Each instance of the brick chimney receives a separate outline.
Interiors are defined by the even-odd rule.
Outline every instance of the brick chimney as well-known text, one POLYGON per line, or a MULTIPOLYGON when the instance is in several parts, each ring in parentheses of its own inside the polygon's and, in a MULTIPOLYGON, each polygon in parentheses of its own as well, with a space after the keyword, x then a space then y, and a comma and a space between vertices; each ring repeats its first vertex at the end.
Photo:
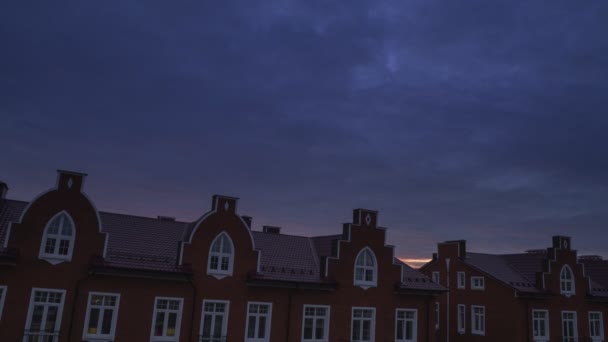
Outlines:
POLYGON ((87 174, 83 173, 63 170, 57 170, 58 174, 57 189, 60 191, 67 191, 82 192, 83 187, 85 178, 86 178, 87 174))
POLYGON ((265 226, 267 225, 263 226, 263 232, 266 233, 276 234, 280 234, 281 228, 282 227, 270 226, 265 226))
POLYGON ((376 228, 377 226, 378 215, 378 211, 371 210, 367 209, 359 208, 353 211, 353 224, 371 228, 376 228))
POLYGON ((6 183, 1 181, 0 182, 0 200, 2 200, 6 198, 6 195, 8 191, 8 187, 6 183))
POLYGON ((566 236, 553 236, 552 238, 553 242, 552 247, 556 249, 566 250, 570 250, 571 248, 571 238, 566 236))

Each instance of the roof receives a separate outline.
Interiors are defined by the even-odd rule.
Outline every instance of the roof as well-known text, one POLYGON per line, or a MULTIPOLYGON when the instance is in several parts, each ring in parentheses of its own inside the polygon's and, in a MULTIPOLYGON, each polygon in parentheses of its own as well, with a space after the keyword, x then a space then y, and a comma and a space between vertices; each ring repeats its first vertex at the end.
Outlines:
MULTIPOLYGON (((500 281, 522 292, 539 293, 543 291, 535 287, 536 281, 535 274, 542 271, 542 262, 539 262, 538 254, 521 254, 499 255, 476 253, 467 252, 465 262, 474 267, 490 275, 500 281)), ((545 255, 540 255, 543 259, 545 255)))
MULTIPOLYGON (((149 271, 180 272, 185 268, 178 266, 178 250, 180 242, 188 238, 197 222, 184 222, 106 212, 99 212, 103 231, 108 234, 107 250, 105 259, 99 261, 103 266, 116 268, 149 271)), ((342 234, 308 237, 252 231, 255 246, 260 252, 260 266, 255 278, 262 280, 307 283, 326 283, 321 274, 321 262, 324 257, 333 256, 336 252, 336 246, 342 234)), ((28 203, 14 200, 3 200, 0 204, 0 244, 4 241, 9 222, 18 222, 28 203)), ((443 290, 441 286, 433 283, 429 278, 395 258, 395 263, 401 265, 403 272, 403 288, 425 290, 443 290)))
POLYGON ((593 295, 600 296, 608 296, 608 261, 600 259, 592 259, 580 258, 579 260, 584 266, 586 275, 591 278, 591 291, 593 295))

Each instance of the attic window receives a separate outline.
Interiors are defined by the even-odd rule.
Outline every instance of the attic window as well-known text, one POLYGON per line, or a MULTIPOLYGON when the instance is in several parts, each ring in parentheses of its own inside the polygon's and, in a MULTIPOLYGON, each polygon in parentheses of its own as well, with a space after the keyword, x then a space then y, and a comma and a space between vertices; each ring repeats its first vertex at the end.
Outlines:
POLYGON ((62 262, 71 260, 74 245, 75 235, 75 227, 72 219, 64 210, 51 219, 45 228, 43 235, 39 254, 39 258, 45 260, 54 265, 62 262))
POLYGON ((377 264, 376 259, 371 249, 367 248, 367 247, 360 251, 356 259, 355 264, 354 285, 363 287, 364 288, 375 287, 377 284, 377 264))
POLYGON ((212 243, 211 246, 208 259, 208 266, 207 273, 219 279, 232 275, 234 259, 234 250, 232 241, 228 235, 225 232, 218 235, 212 243))
POLYGON ((575 292, 575 286, 574 277, 573 273, 571 269, 568 265, 564 265, 560 273, 560 293, 567 296, 572 296, 575 292))

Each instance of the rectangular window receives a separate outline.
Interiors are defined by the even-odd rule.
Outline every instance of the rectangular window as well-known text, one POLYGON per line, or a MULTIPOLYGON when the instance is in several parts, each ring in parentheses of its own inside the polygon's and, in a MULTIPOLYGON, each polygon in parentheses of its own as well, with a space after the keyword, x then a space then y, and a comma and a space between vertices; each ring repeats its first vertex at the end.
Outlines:
POLYGON ((211 300, 203 300, 203 308, 200 337, 199 342, 224 342, 227 334, 227 327, 229 308, 229 301, 211 300))
POLYGON ((83 334, 83 340, 100 338, 113 339, 115 334, 115 329, 119 304, 120 294, 108 293, 90 292, 89 294, 83 334))
POLYGON ((352 317, 351 324, 352 328, 351 335, 351 341, 355 342, 362 341, 374 341, 375 335, 375 308, 353 307, 352 312, 352 317))
POLYGON ((5 299, 7 290, 7 286, 0 286, 0 321, 2 318, 2 316, 5 299))
POLYGON ((439 284, 440 280, 440 277, 439 272, 432 272, 432 281, 437 284, 439 284))
POLYGON ((396 333, 395 342, 413 342, 417 341, 417 310, 411 309, 396 309, 396 333))
POLYGON ((304 305, 303 320, 303 324, 302 341, 320 342, 328 342, 329 317, 330 310, 329 306, 322 306, 304 305))
POLYGON ((183 306, 183 298, 163 297, 155 297, 154 309, 152 318, 151 341, 179 341, 181 321, 183 306))
POLYGON ((45 289, 33 288, 30 300, 23 341, 26 342, 36 342, 40 341, 57 342, 59 338, 59 333, 61 324, 62 312, 65 299, 66 290, 45 289))
POLYGON ((458 332, 462 334, 465 333, 466 329, 466 305, 459 304, 457 307, 457 326, 458 332))
POLYGON ((478 290, 484 290, 485 288, 485 281, 484 277, 476 276, 472 277, 471 278, 471 289, 478 290))
POLYGON ((465 289, 466 287, 466 281, 465 272, 457 272, 457 288, 460 289, 465 289))
POLYGON ((485 335, 485 306, 471 306, 471 333, 478 335, 485 335))
POLYGON ((435 313, 434 311, 435 317, 434 316, 435 325, 435 329, 438 330, 440 326, 440 306, 439 302, 436 302, 435 305, 435 313))
POLYGON ((603 316, 601 312, 589 312, 589 321, 590 337, 593 342, 599 342, 604 340, 603 316))
POLYGON ((547 310, 532 310, 533 328, 533 337, 534 341, 545 342, 549 340, 549 315, 547 310))
POLYGON ((246 342, 268 342, 270 339, 270 328, 272 309, 272 303, 248 302, 248 313, 246 325, 246 342))
POLYGON ((576 312, 572 311, 562 311, 562 328, 563 342, 578 342, 577 317, 576 312))

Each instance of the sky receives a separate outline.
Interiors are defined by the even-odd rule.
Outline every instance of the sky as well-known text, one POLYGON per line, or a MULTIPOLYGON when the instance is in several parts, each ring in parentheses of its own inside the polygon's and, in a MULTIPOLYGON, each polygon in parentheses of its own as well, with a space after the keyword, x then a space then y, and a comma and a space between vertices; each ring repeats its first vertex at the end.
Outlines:
POLYGON ((8 197, 28 201, 54 185, 57 168, 88 173, 86 191, 100 210, 150 216, 164 215, 191 222, 209 209, 213 193, 240 197, 239 213, 252 216, 255 230, 264 225, 283 226, 283 233, 308 236, 341 233, 342 223, 351 222, 353 208, 378 209, 380 225, 389 228, 387 242, 396 246, 396 256, 406 259, 429 259, 440 241, 466 238, 469 251, 507 253, 550 247, 552 235, 569 235, 580 254, 608 255, 608 38, 608 1, 440 0, 351 0, 179 1, 123 1, 0 2, 0 178, 10 186, 8 197))

